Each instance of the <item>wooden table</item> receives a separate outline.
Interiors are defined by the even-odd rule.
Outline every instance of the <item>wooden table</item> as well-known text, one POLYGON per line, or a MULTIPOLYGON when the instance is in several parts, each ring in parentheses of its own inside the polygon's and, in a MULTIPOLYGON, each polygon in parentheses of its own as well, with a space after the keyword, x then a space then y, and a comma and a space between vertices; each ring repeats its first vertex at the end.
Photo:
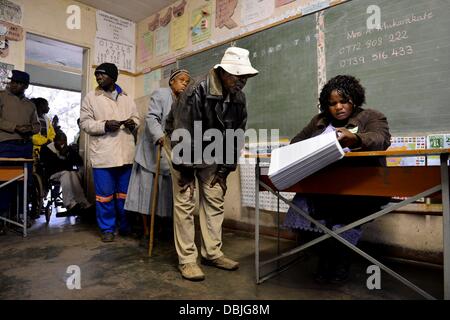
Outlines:
POLYGON ((339 234, 400 208, 417 200, 440 192, 442 197, 443 213, 444 286, 444 296, 446 300, 450 299, 450 206, 448 161, 450 149, 427 149, 423 150, 399 151, 355 152, 346 153, 345 157, 365 158, 370 157, 402 157, 438 155, 440 159, 440 166, 392 167, 343 167, 329 166, 304 179, 286 190, 277 190, 270 180, 268 173, 268 156, 256 157, 256 165, 255 172, 256 176, 255 223, 255 258, 256 280, 258 284, 277 275, 287 269, 291 264, 280 266, 280 260, 293 255, 326 239, 332 237, 339 241, 406 285, 428 299, 435 299, 435 298, 400 275, 344 239, 339 234), (259 239, 260 217, 259 191, 269 191, 303 217, 313 223, 325 233, 323 235, 305 244, 264 261, 260 261, 260 250, 259 239), (398 196, 407 198, 399 203, 392 204, 377 212, 334 231, 321 224, 299 208, 289 200, 280 195, 280 191, 310 194, 356 195, 371 196, 398 196), (277 261, 278 265, 274 271, 262 276, 260 267, 277 261), (325 183, 323 181, 339 181, 339 184, 325 183))
MULTIPOLYGON (((19 208, 17 208, 17 221, 12 220, 8 218, 0 216, 0 220, 3 220, 7 222, 18 226, 23 229, 23 237, 27 237, 27 208, 28 204, 27 200, 28 188, 28 164, 33 162, 33 159, 15 158, 0 158, 0 182, 4 182, 0 185, 0 189, 16 181, 22 180, 24 185, 23 192, 23 224, 19 222, 19 208)), ((19 194, 17 194, 17 199, 19 199, 19 194)))

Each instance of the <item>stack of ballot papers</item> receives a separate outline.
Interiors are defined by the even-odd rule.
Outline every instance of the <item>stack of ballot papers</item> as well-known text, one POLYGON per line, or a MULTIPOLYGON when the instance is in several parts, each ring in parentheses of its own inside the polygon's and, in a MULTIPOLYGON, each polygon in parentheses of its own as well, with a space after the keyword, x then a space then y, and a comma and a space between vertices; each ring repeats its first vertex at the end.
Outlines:
POLYGON ((335 132, 330 132, 315 137, 273 150, 271 154, 271 160, 268 175, 272 182, 278 190, 283 190, 295 184, 305 178, 330 164, 344 157, 344 152, 337 139, 335 132))

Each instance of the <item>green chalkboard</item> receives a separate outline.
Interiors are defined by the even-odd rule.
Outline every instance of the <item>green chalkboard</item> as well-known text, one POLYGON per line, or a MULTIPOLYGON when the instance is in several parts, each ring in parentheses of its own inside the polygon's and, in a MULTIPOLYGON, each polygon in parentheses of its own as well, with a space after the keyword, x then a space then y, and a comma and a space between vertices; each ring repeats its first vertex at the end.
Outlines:
POLYGON ((450 130, 450 0, 354 0, 324 11, 326 64, 327 79, 339 74, 352 74, 359 78, 366 89, 367 106, 382 111, 387 117, 393 134, 425 133, 450 130), (368 5, 376 5, 380 8, 381 18, 381 30, 367 30, 366 21, 371 15, 366 13, 368 5))
MULTIPOLYGON (((248 120, 247 128, 262 129, 280 129, 280 136, 293 137, 317 112, 317 69, 315 23, 315 16, 304 17, 243 38, 236 41, 235 45, 249 50, 251 63, 260 73, 255 77, 249 79, 244 90, 247 98, 248 120)), ((194 78, 198 78, 208 72, 210 68, 219 63, 225 51, 232 43, 227 43, 222 45, 179 60, 179 67, 188 69, 194 78)))
POLYGON ((207 74, 210 69, 216 64, 220 63, 222 57, 226 49, 230 47, 231 43, 227 43, 198 53, 194 55, 179 60, 179 68, 187 69, 195 80, 197 80, 207 74))
MULTIPOLYGON (((248 128, 263 129, 279 129, 281 136, 292 137, 305 126, 317 112, 319 86, 318 75, 326 74, 325 81, 339 74, 350 74, 359 78, 366 89, 367 106, 381 111, 387 116, 392 135, 423 134, 450 130, 450 0, 353 0, 256 33, 237 40, 236 45, 249 50, 251 62, 261 73, 248 81, 244 91, 247 97, 248 111, 248 128), (372 14, 366 12, 370 5, 379 6, 381 15, 381 30, 367 30, 367 21, 372 14)), ((205 74, 214 64, 219 63, 224 52, 232 43, 225 44, 179 60, 179 66, 190 70, 195 78, 205 74)))
POLYGON ((249 50, 252 64, 260 73, 255 77, 249 79, 244 90, 247 98, 248 120, 247 128, 262 129, 280 129, 280 135, 291 138, 303 128, 318 111, 317 106, 317 59, 316 20, 314 14, 306 17, 288 22, 238 40, 236 45, 249 50))

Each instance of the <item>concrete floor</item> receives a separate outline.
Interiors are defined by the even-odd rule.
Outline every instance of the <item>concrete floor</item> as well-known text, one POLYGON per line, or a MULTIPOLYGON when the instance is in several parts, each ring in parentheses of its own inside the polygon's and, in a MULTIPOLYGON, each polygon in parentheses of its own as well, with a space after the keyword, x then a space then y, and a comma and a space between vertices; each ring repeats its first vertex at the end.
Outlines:
MULTIPOLYGON (((192 282, 182 279, 176 267, 177 263, 176 253, 171 241, 160 241, 155 244, 154 256, 149 258, 145 249, 138 246, 138 239, 117 237, 114 243, 101 243, 95 224, 82 222, 74 218, 53 218, 47 227, 43 218, 37 221, 30 231, 29 236, 24 239, 17 233, 12 232, 0 237, 0 299, 185 299, 203 300, 207 299, 292 300, 309 299, 328 300, 371 299, 381 300, 422 299, 424 298, 385 273, 382 273, 381 290, 368 290, 366 286, 367 275, 365 271, 369 263, 359 258, 352 267, 352 275, 350 281, 344 285, 318 285, 311 279, 315 266, 315 256, 308 254, 286 272, 259 285, 255 285, 254 256, 254 235, 224 229, 224 253, 240 261, 241 267, 238 271, 230 272, 205 266, 201 267, 207 276, 204 282, 192 282), (69 265, 78 265, 81 270, 81 290, 68 290, 65 284, 70 274, 66 272, 69 265)), ((388 265, 439 299, 443 297, 442 283, 443 283, 442 269, 418 266, 390 261, 385 261, 388 265)), ((262 258, 274 255, 276 248, 276 241, 272 238, 261 238, 262 258)), ((282 248, 292 247, 295 243, 282 241, 282 248)))

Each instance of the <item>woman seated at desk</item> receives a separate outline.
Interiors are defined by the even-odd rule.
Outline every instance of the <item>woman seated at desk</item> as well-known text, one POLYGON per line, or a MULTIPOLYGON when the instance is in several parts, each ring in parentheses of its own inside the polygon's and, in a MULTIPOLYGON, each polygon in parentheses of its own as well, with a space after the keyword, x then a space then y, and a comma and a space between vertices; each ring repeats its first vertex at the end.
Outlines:
MULTIPOLYGON (((308 125, 292 139, 291 143, 297 142, 335 130, 339 141, 345 152, 352 151, 379 151, 386 150, 390 144, 390 134, 387 119, 382 113, 371 109, 365 109, 361 107, 365 102, 365 91, 357 79, 348 75, 338 75, 327 82, 320 94, 320 114, 314 116, 308 125)), ((389 199, 378 197, 348 196, 330 195, 310 195, 296 194, 293 201, 297 206, 330 229, 335 230, 364 217, 378 211, 382 205, 386 204, 389 199)), ((319 252, 319 262, 314 277, 316 281, 322 283, 326 282, 341 283, 348 279, 350 267, 350 249, 334 239, 330 238, 318 244, 319 252)), ((299 230, 302 235, 323 232, 293 210, 289 209, 283 226, 299 230)), ((372 158, 356 159, 345 158, 332 165, 345 166, 386 166, 385 158, 372 158)), ((355 246, 363 233, 359 227, 339 234, 355 246)), ((339 181, 329 181, 324 183, 339 183, 339 181)))

